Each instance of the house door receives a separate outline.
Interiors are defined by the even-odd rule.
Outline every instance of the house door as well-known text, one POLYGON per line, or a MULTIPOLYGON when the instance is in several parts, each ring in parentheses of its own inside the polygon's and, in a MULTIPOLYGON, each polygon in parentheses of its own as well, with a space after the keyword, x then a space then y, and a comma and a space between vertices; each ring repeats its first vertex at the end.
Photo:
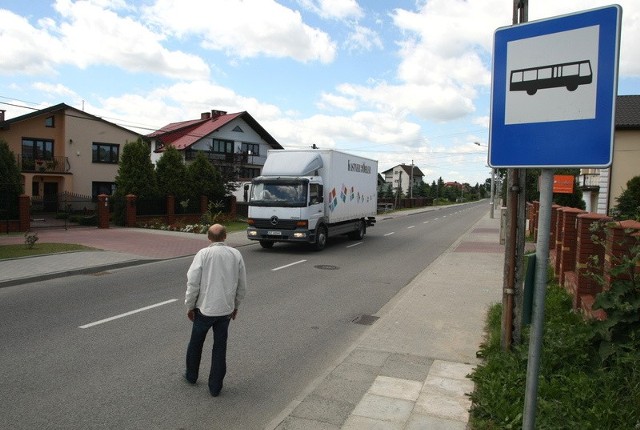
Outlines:
POLYGON ((44 182, 43 199, 43 212, 57 212, 58 206, 58 182, 44 182))

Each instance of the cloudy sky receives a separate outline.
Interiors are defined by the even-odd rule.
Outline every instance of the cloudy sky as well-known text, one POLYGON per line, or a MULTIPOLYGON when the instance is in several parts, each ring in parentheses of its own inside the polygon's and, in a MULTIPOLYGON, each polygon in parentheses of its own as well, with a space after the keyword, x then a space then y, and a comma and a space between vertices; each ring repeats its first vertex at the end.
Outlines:
MULTIPOLYGON (((145 135, 171 122, 199 118, 201 113, 214 109, 232 112, 247 111, 287 149, 317 147, 338 149, 379 160, 380 172, 401 163, 414 163, 424 172, 426 181, 483 182, 491 173, 486 167, 493 36, 497 28, 511 25, 513 0, 36 0, 1 0, 0 5, 0 106, 10 118, 63 102, 145 135)), ((640 0, 618 0, 623 12, 618 94, 640 94, 640 0)), ((529 22, 611 4, 601 0, 529 0, 529 22)))

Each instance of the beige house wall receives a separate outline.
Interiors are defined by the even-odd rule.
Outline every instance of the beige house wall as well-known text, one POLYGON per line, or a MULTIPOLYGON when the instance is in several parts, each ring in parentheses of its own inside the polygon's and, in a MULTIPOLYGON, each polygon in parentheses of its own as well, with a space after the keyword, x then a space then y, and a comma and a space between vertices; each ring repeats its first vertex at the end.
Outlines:
POLYGON ((613 157, 612 167, 610 171, 608 201, 608 208, 614 208, 617 204, 617 199, 626 188, 627 182, 634 177, 640 175, 640 130, 616 130, 613 157))
POLYGON ((108 122, 96 118, 81 111, 67 108, 51 112, 44 112, 40 115, 11 123, 8 129, 0 129, 0 138, 8 143, 11 151, 17 156, 22 155, 22 139, 27 138, 53 140, 53 157, 66 157, 65 162, 69 164, 59 172, 21 172, 25 194, 30 196, 37 195, 43 196, 45 184, 53 183, 57 184, 58 193, 67 192, 88 196, 92 196, 92 182, 114 182, 119 164, 92 163, 92 146, 94 142, 116 144, 120 145, 120 157, 125 143, 138 140, 139 135, 108 122), (45 119, 54 116, 54 127, 45 127, 45 119))
POLYGON ((138 138, 137 134, 114 126, 107 122, 97 121, 89 116, 83 116, 81 112, 74 112, 73 115, 67 115, 65 143, 68 159, 74 182, 73 192, 77 194, 92 196, 92 182, 114 182, 120 164, 93 163, 92 147, 94 143, 119 144, 119 155, 122 156, 124 145, 129 142, 135 142, 138 138))

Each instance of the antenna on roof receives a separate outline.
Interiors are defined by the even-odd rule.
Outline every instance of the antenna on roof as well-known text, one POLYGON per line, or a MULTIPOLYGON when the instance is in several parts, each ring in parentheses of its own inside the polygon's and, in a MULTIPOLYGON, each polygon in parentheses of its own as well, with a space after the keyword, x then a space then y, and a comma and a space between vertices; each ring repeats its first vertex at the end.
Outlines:
POLYGON ((319 149, 315 143, 313 144, 312 145, 312 149, 319 149))

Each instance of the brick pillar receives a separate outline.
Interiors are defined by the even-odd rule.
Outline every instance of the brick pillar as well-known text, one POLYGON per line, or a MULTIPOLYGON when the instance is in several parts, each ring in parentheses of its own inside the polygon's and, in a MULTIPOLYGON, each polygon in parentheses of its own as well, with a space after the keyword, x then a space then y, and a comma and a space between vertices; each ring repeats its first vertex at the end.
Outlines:
POLYGON ((559 278, 559 267, 562 244, 562 229, 565 207, 554 205, 552 210, 555 214, 555 217, 552 217, 551 231, 554 238, 554 243, 552 248, 550 244, 550 263, 553 267, 554 273, 556 278, 559 278))
POLYGON ((230 198, 230 214, 229 212, 230 219, 231 219, 235 220, 237 217, 237 204, 236 197, 232 195, 230 198))
POLYGON ((19 232, 25 232, 30 230, 30 197, 24 194, 19 196, 18 200, 19 212, 19 232))
POLYGON ((167 225, 171 225, 175 224, 176 220, 175 211, 175 196, 171 195, 167 195, 166 200, 167 225))
POLYGON ((526 234, 529 236, 533 236, 533 207, 532 203, 528 202, 526 202, 526 218, 528 221, 528 226, 526 234))
POLYGON ((109 208, 109 200, 108 195, 102 194, 97 196, 98 200, 97 213, 97 225, 99 229, 105 229, 109 228, 109 217, 110 213, 109 208))
POLYGON ((127 194, 126 197, 125 222, 125 227, 135 227, 137 224, 137 208, 136 204, 137 200, 137 195, 127 194))
POLYGON ((208 197, 203 195, 201 195, 200 198, 200 214, 203 214, 207 212, 208 208, 208 197))
MULTIPOLYGON (((609 224, 606 230, 605 256, 604 259, 604 282, 603 289, 609 289, 614 281, 621 279, 629 279, 629 275, 623 274, 614 277, 611 273, 611 268, 617 265, 621 257, 629 254, 631 247, 638 244, 640 239, 640 222, 628 220, 609 224)), ((640 266, 635 266, 635 272, 640 274, 640 266)))
POLYGON ((549 250, 555 250, 558 226, 558 222, 559 210, 563 207, 556 204, 552 204, 551 213, 550 231, 549 246, 549 250))
POLYGON ((572 208, 563 208, 562 225, 561 246, 559 255, 557 259, 559 260, 559 269, 558 274, 560 285, 564 285, 565 272, 574 271, 576 263, 577 237, 577 216, 586 212, 580 209, 572 208))
POLYGON ((532 202, 533 210, 533 214, 532 218, 533 226, 533 241, 537 243, 538 229, 539 209, 540 205, 539 201, 534 201, 532 202))
POLYGON ((593 277, 588 274, 592 273, 597 276, 603 276, 605 248, 604 246, 605 232, 605 225, 613 219, 605 215, 593 213, 586 213, 577 215, 577 239, 575 273, 575 285, 573 289, 572 287, 574 308, 577 309, 581 307, 582 296, 587 295, 594 296, 601 291, 602 287, 593 277), (598 229, 592 230, 598 222, 602 227, 598 229))

